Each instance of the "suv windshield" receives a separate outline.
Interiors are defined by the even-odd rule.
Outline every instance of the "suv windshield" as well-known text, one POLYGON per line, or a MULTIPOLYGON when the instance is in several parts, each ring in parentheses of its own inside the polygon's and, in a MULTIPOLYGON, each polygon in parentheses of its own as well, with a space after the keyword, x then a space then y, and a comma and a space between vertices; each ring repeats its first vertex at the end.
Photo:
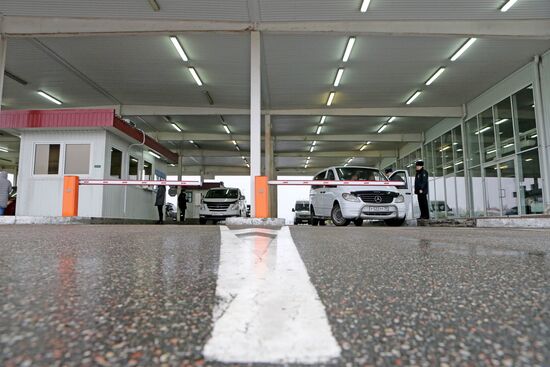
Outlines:
POLYGON ((295 206, 295 210, 298 211, 308 211, 309 209, 309 204, 305 203, 297 203, 295 206))
POLYGON ((340 180, 349 181, 386 181, 386 179, 378 170, 366 168, 356 167, 339 167, 341 168, 336 168, 336 170, 340 180))
POLYGON ((238 199, 239 197, 238 190, 236 189, 216 189, 214 190, 209 190, 206 195, 205 198, 226 199, 238 199))

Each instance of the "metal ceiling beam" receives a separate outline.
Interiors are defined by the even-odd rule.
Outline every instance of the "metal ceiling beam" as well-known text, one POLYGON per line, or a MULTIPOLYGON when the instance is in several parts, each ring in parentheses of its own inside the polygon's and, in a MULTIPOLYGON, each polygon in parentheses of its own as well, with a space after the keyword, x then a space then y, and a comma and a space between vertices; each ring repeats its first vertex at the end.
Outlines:
POLYGON ((201 21, 188 21, 149 19, 115 19, 95 18, 4 16, 2 33, 11 36, 75 36, 137 34, 170 34, 180 32, 244 32, 255 31, 289 33, 326 33, 406 36, 440 36, 550 39, 550 19, 533 19, 457 20, 379 20, 359 21, 307 21, 267 22, 201 21))
MULTIPOLYGON (((375 149, 360 151, 359 150, 339 151, 317 151, 311 152, 305 151, 275 152, 275 157, 303 157, 308 156, 312 157, 333 158, 348 158, 352 156, 359 158, 359 157, 368 158, 393 158, 397 157, 397 152, 394 150, 373 150, 375 149)), ((241 157, 243 156, 249 158, 249 152, 245 151, 227 150, 203 150, 196 149, 192 150, 184 150, 179 153, 184 157, 241 157)))
MULTIPOLYGON (((274 136, 276 141, 301 141, 305 142, 320 141, 360 142, 370 141, 375 142, 423 142, 422 134, 372 134, 330 135, 280 135, 274 136)), ((239 141, 250 141, 250 135, 232 135, 233 140, 228 134, 223 134, 193 133, 161 132, 152 135, 159 141, 174 141, 193 140, 198 142, 203 141, 229 141, 234 140, 239 141)))
MULTIPOLYGON (((462 117, 463 111, 461 106, 454 107, 386 107, 364 108, 323 108, 301 109, 270 109, 262 110, 262 114, 276 116, 318 116, 322 115, 333 116, 388 116, 411 117, 462 117)), ((141 115, 146 116, 159 115, 163 116, 168 115, 172 116, 177 115, 250 115, 250 109, 206 107, 155 106, 135 105, 122 105, 119 112, 124 116, 132 116, 141 115)))

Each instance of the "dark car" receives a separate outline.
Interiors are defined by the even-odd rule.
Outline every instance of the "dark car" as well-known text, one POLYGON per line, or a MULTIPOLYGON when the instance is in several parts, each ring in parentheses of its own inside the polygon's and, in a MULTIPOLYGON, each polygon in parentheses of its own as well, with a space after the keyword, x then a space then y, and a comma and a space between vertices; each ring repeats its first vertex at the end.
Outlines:
POLYGON ((4 215, 9 216, 13 216, 15 215, 16 203, 17 191, 17 187, 12 187, 12 191, 10 193, 8 197, 8 203, 4 213, 4 215))

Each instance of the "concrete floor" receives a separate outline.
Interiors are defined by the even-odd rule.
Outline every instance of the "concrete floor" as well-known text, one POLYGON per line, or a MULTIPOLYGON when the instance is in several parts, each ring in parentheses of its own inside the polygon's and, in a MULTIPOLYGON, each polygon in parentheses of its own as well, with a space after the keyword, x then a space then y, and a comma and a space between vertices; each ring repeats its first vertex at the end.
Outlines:
MULTIPOLYGON (((550 230, 467 229, 463 228, 310 227, 299 226, 291 229, 291 234, 313 284, 325 308, 332 332, 342 351, 340 357, 328 365, 346 366, 395 365, 550 366, 550 230)), ((211 333, 220 253, 220 232, 217 226, 6 226, 0 227, 0 366, 82 366, 163 365, 178 366, 223 365, 203 360, 202 350, 211 333)))

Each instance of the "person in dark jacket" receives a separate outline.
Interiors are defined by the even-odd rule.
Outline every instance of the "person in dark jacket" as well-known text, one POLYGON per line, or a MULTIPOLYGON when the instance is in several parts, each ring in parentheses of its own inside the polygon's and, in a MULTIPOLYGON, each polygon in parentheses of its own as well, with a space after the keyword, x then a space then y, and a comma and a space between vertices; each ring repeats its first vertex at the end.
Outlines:
POLYGON ((180 222, 183 223, 184 223, 185 217, 185 213, 187 206, 187 202, 186 193, 183 189, 178 196, 178 205, 180 212, 180 222))
POLYGON ((428 195, 429 185, 428 180, 429 176, 427 171, 424 168, 424 162, 420 160, 416 162, 415 190, 415 193, 418 198, 418 203, 420 208, 421 214, 420 219, 429 219, 428 195))
POLYGON ((0 171, 0 216, 4 215, 5 209, 7 208, 8 204, 9 195, 12 189, 12 185, 11 183, 7 178, 7 172, 5 171, 0 171))
POLYGON ((163 224, 163 208, 165 204, 166 194, 166 186, 162 185, 161 186, 157 186, 155 205, 157 207, 158 211, 159 219, 156 224, 163 224))

